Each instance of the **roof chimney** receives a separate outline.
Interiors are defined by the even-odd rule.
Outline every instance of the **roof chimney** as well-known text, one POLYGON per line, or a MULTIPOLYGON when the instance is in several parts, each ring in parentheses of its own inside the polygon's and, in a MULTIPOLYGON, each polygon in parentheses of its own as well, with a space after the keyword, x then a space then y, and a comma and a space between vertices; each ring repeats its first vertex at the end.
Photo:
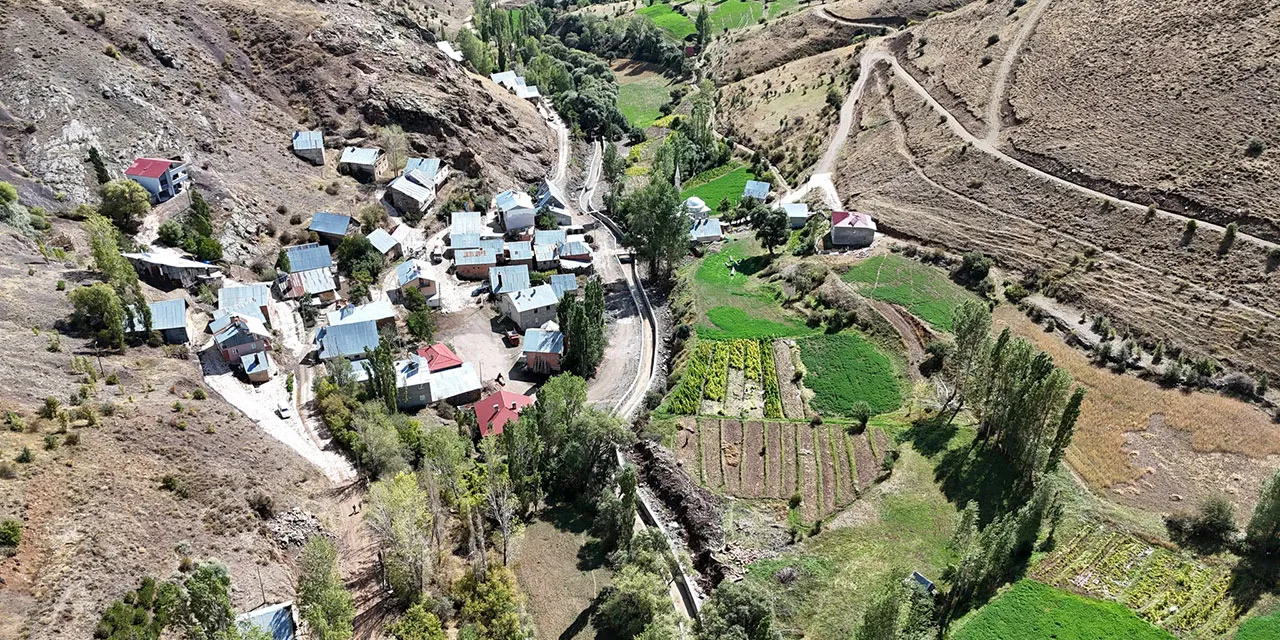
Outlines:
POLYGON ((501 408, 499 404, 494 404, 493 407, 493 412, 495 415, 499 412, 500 408, 501 408))
POLYGON ((497 274, 497 281, 498 289, 502 289, 503 278, 502 273, 499 271, 497 274))
POLYGON ((511 404, 511 409, 512 411, 516 411, 518 410, 518 406, 517 402, 513 401, 511 404))

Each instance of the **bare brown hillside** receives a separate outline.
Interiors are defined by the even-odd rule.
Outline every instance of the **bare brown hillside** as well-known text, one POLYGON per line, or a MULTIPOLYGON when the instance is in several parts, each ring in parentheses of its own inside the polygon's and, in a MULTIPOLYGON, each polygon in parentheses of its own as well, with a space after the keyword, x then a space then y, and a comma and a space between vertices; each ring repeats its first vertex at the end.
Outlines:
MULTIPOLYGON (((23 539, 16 556, 0 559, 0 638, 89 638, 102 610, 146 575, 164 579, 176 573, 184 555, 194 560, 217 559, 228 565, 235 585, 232 602, 238 611, 293 596, 293 574, 288 554, 260 531, 264 523, 249 504, 258 493, 272 498, 277 511, 299 508, 318 515, 327 525, 336 522, 331 484, 317 470, 211 393, 202 401, 192 394, 202 383, 198 361, 168 356, 162 348, 138 347, 101 357, 80 348, 84 341, 63 334, 57 351, 51 351, 55 323, 71 311, 64 293, 55 290, 58 279, 73 287, 87 275, 73 262, 45 262, 34 243, 5 228, 0 237, 0 417, 13 411, 22 426, 0 426, 0 461, 15 477, 0 477, 0 518, 15 517, 24 523, 23 539), (88 375, 72 371, 72 357, 88 357, 95 370, 119 376, 119 384, 107 384, 106 374, 90 385, 88 375), (37 411, 51 395, 70 411, 69 425, 41 417, 37 411), (80 406, 93 406, 98 424, 76 414, 80 406), (14 462, 24 446, 33 453, 31 463, 14 462), (163 489, 164 476, 174 477, 174 490, 163 489), (85 399, 72 399, 88 383, 85 399)), ((58 223, 57 232, 75 235, 74 224, 58 223)))
POLYGON ((1133 4, 1102 3, 1095 0, 1052 0, 1015 68, 1004 112, 1008 140, 1027 160, 1043 167, 1075 172, 1115 191, 1160 202, 1163 207, 1184 209, 1221 225, 1238 219, 1242 230, 1274 240, 1280 237, 1280 176, 1274 156, 1280 148, 1280 49, 1280 8, 1273 2, 1245 0, 1175 2, 1170 0, 1133 4), (1260 140, 1266 149, 1255 157, 1247 150, 1250 139, 1260 140))
POLYGON ((137 155, 181 156, 192 163, 195 182, 209 195, 226 226, 223 239, 229 259, 247 261, 257 252, 271 253, 271 224, 283 229, 289 217, 318 210, 351 211, 369 199, 371 191, 343 178, 336 197, 323 191, 336 178, 334 158, 343 144, 387 144, 380 126, 402 125, 410 154, 438 156, 476 182, 500 188, 543 177, 554 164, 556 141, 535 109, 449 61, 434 45, 435 10, 382 2, 317 4, 295 0, 262 4, 223 0, 195 4, 164 0, 98 5, 65 0, 46 3, 11 3, 0 8, 6 43, 0 57, 6 80, 0 84, 0 134, 5 137, 0 177, 19 185, 25 201, 55 210, 93 200, 95 185, 86 157, 89 146, 97 146, 117 174, 137 155), (299 128, 324 128, 332 162, 322 170, 299 161, 289 153, 290 132, 299 128))

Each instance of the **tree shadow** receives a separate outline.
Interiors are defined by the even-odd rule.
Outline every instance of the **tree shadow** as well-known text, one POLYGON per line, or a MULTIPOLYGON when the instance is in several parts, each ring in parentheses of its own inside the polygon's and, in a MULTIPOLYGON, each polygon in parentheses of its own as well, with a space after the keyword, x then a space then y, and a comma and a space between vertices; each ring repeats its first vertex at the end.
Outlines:
POLYGON ((579 635, 587 626, 590 622, 599 604, 598 600, 593 600, 589 606, 579 613, 572 623, 558 636, 558 640, 571 640, 579 635))
POLYGON ((1014 472, 1004 455, 979 445, 977 439, 967 446, 952 444, 959 431, 959 426, 945 421, 942 414, 915 421, 900 437, 933 462, 935 481, 949 501, 961 508, 972 500, 978 505, 980 525, 984 526, 1008 508, 1016 482, 1014 472))
POLYGON ((931 458, 948 449, 948 445, 958 432, 958 426, 951 422, 945 421, 941 413, 912 421, 911 427, 900 434, 899 439, 906 442, 910 442, 915 450, 925 456, 931 458))
POLYGON ((747 276, 752 276, 768 267, 775 258, 767 254, 765 254, 739 260, 734 266, 737 272, 747 276))
POLYGON ((1232 570, 1232 580, 1227 594, 1242 611, 1248 611, 1266 594, 1280 595, 1280 558, 1262 558, 1247 555, 1242 557, 1232 570))

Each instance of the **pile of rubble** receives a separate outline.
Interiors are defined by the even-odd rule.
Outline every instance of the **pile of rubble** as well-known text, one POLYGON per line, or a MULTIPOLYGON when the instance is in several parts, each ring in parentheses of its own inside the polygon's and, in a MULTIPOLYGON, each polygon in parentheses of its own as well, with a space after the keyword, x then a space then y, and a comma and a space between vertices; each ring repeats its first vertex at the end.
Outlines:
POLYGON ((267 529, 272 540, 281 548, 300 547, 304 545, 309 538, 318 535, 331 536, 323 528, 316 516, 299 508, 295 508, 277 515, 264 524, 267 529))
POLYGON ((634 447, 640 460, 645 483, 671 512, 683 528, 698 572, 715 586, 725 577, 725 566, 714 557, 724 548, 723 509, 721 499, 692 480, 672 454, 656 442, 642 440, 634 447))

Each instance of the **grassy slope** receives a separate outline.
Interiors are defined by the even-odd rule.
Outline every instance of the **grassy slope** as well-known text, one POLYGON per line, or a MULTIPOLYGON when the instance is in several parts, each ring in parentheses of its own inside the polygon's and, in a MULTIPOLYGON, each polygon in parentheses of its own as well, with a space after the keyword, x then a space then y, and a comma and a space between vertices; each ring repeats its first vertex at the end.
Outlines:
POLYGON ((771 290, 753 276, 768 264, 767 257, 753 240, 730 240, 718 253, 707 255, 698 265, 693 275, 695 304, 705 319, 698 322, 697 330, 701 336, 714 339, 728 339, 779 336, 795 336, 813 333, 811 329, 793 319, 775 300, 771 290), (731 276, 730 261, 737 265, 731 276))
POLYGON ((619 109, 627 118, 630 123, 641 128, 647 128, 662 116, 660 107, 669 101, 670 95, 667 79, 658 74, 647 72, 631 74, 614 71, 619 83, 619 92, 617 102, 619 109))
POLYGON ((650 18, 656 25, 665 30, 678 40, 682 41, 688 36, 697 32, 693 21, 688 17, 675 11, 670 4, 662 3, 655 3, 652 5, 638 9, 636 13, 650 18))
POLYGON ((1009 638, 1024 640, 1094 640, 1100 638, 1124 638, 1130 640, 1160 640, 1174 638, 1165 631, 1149 624, 1124 607, 1112 602, 1084 598, 1031 580, 1022 580, 971 616, 958 624, 953 636, 957 640, 993 640, 1009 638))
POLYGON ((763 12, 763 4, 756 0, 727 0, 714 7, 709 16, 713 30, 718 33, 728 29, 736 29, 751 26, 757 23, 763 12))
POLYGON ((856 401, 866 401, 874 413, 886 413, 897 409, 902 403, 900 380, 892 363, 874 344, 854 332, 809 337, 799 341, 801 357, 807 369, 803 383, 816 393, 811 403, 814 410, 822 414, 849 415, 856 401))
POLYGON ((778 595, 777 608, 783 627, 801 629, 808 638, 843 638, 858 622, 882 576, 890 570, 917 570, 935 579, 952 558, 947 545, 953 530, 955 509, 933 481, 934 470, 930 462, 910 446, 904 446, 889 483, 866 497, 872 515, 848 526, 833 524, 831 529, 798 545, 781 557, 757 562, 750 566, 747 579, 759 582, 778 595), (774 576, 783 567, 796 567, 802 578, 787 586, 779 585, 774 576))
POLYGON ((1273 640, 1280 637, 1280 613, 1276 613, 1269 616, 1250 619, 1243 624, 1234 636, 1235 640, 1273 640))
POLYGON ((721 200, 728 200, 731 205, 735 205, 740 201, 746 182, 755 178, 747 166, 739 166, 731 171, 702 184, 687 188, 682 192, 681 197, 699 196, 714 211, 718 210, 721 200))
POLYGON ((963 301, 977 299, 974 295, 950 281, 946 274, 940 270, 894 254, 873 257, 853 265, 843 276, 844 281, 858 284, 860 292, 872 298, 900 305, 938 330, 950 331, 954 309, 963 301))

